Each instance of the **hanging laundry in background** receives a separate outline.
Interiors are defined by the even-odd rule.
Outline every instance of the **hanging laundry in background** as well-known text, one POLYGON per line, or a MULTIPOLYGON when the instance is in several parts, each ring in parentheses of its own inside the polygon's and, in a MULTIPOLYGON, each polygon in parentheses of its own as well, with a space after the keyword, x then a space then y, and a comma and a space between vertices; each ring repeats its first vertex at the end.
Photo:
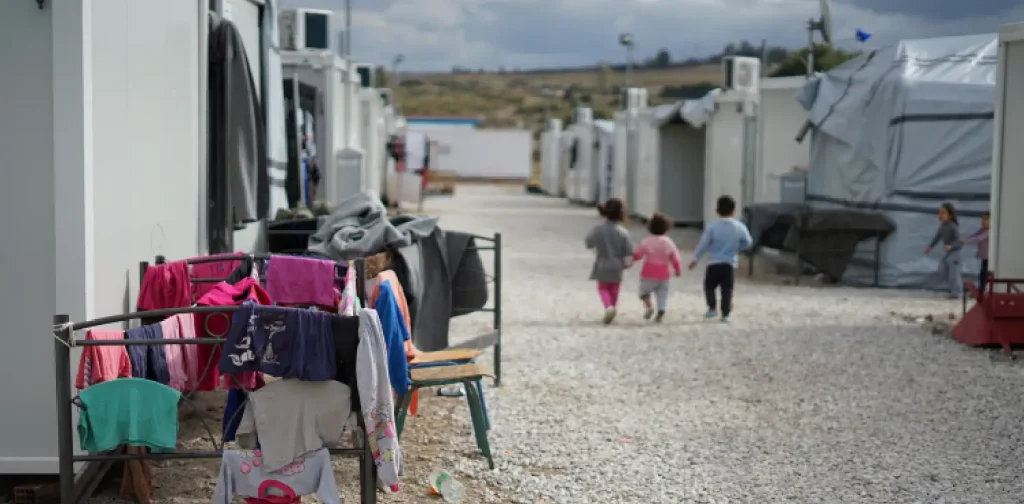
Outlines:
MULTIPOLYGON (((132 376, 131 362, 125 345, 117 346, 84 346, 82 352, 74 386, 80 390, 108 381, 132 376)), ((94 330, 86 332, 86 340, 123 340, 125 336, 124 331, 114 330, 94 330)))
POLYGON ((137 301, 137 309, 141 311, 187 307, 192 305, 192 286, 187 261, 182 260, 169 263, 152 265, 148 266, 142 280, 137 301))
POLYGON ((175 451, 178 432, 178 402, 181 396, 180 392, 153 381, 134 378, 122 378, 101 383, 83 390, 74 401, 80 406, 79 419, 77 429, 81 447, 90 454, 111 450, 122 444, 148 447, 155 453, 167 453, 175 451))
POLYGON ((404 343, 411 338, 406 327, 399 307, 395 298, 389 281, 385 281, 378 284, 379 293, 373 307, 376 311, 384 340, 386 349, 388 373, 392 387, 399 398, 403 397, 408 390, 410 383, 408 368, 408 360, 404 343))
POLYGON ((261 371, 272 376, 313 381, 332 380, 336 374, 334 341, 332 335, 332 314, 307 310, 262 306, 247 301, 234 315, 229 333, 218 365, 222 373, 240 373, 244 371, 261 371))
MULTIPOLYGON (((171 375, 172 387, 178 390, 191 390, 198 386, 198 379, 202 370, 199 365, 197 344, 184 344, 182 345, 165 345, 165 353, 167 357, 169 370, 171 375), (181 382, 182 388, 174 387, 176 369, 172 368, 171 360, 179 357, 183 374, 181 382), (178 346, 178 356, 172 356, 174 346, 178 346)), ((194 313, 174 315, 160 323, 163 339, 179 339, 188 340, 196 338, 194 313)))
POLYGON ((336 265, 334 261, 309 257, 282 255, 273 255, 268 262, 266 273, 266 291, 279 305, 315 305, 329 310, 337 306, 341 294, 336 285, 336 265))

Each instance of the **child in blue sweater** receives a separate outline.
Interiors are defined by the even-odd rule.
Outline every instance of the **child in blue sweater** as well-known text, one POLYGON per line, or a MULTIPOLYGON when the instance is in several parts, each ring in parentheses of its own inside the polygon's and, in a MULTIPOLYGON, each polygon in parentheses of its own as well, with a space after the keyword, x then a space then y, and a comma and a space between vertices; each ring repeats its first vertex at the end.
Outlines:
POLYGON ((714 318, 717 314, 716 288, 721 290, 721 322, 728 322, 731 311, 735 275, 734 271, 738 264, 738 252, 752 246, 752 239, 746 226, 734 218, 736 203, 731 196, 722 196, 717 199, 716 212, 721 218, 706 227, 695 251, 694 259, 689 265, 689 269, 693 270, 704 255, 708 253, 708 259, 704 282, 704 288, 708 310, 705 314, 705 318, 714 318))

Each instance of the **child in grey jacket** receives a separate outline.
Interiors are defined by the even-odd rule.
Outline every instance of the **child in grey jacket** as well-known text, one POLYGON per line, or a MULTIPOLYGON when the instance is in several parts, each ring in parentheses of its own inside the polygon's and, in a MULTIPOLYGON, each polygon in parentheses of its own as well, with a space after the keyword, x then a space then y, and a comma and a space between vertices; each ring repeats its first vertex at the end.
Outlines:
POLYGON ((615 319, 618 298, 624 270, 630 266, 634 250, 628 231, 621 225, 625 218, 625 207, 621 200, 613 197, 598 208, 600 214, 606 220, 590 230, 585 239, 586 248, 597 251, 590 278, 596 281, 598 291, 605 309, 603 322, 608 325, 615 319))
POLYGON ((961 249, 963 244, 960 238, 956 209, 952 203, 947 202, 940 205, 938 216, 940 224, 933 238, 925 250, 926 256, 941 240, 945 253, 939 264, 939 274, 947 283, 951 299, 958 299, 962 297, 963 291, 963 286, 961 266, 961 249))

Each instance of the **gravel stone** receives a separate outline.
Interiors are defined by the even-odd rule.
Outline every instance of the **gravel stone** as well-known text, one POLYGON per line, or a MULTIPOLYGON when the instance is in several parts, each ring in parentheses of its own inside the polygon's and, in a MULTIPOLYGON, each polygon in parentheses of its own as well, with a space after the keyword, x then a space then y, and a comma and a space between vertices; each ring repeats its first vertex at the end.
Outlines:
MULTIPOLYGON (((466 503, 582 503, 911 503, 1016 504, 1024 501, 1021 430, 1024 407, 1017 388, 1024 380, 1019 362, 995 362, 990 351, 967 348, 932 330, 934 322, 959 312, 959 304, 932 293, 789 284, 790 278, 739 275, 732 323, 705 322, 700 269, 674 280, 666 320, 658 325, 643 320, 635 269, 628 272, 622 290, 618 320, 608 327, 599 323, 602 312, 594 285, 586 280, 593 256, 582 246, 582 237, 598 220, 595 210, 569 205, 565 200, 524 194, 521 188, 460 184, 454 197, 428 198, 424 212, 440 216, 443 228, 503 236, 503 385, 485 387, 493 428, 489 437, 498 468, 491 472, 475 447, 465 401, 423 394, 420 417, 410 418, 402 439, 407 461, 403 492, 379 497, 382 503, 440 502, 426 494, 425 476, 436 467, 445 468, 468 487, 466 503)), ((208 502, 216 467, 189 461, 156 470, 159 501, 208 502)), ((452 343, 490 329, 491 314, 477 313, 452 320, 452 343)), ((347 503, 356 502, 354 461, 339 462, 338 477, 347 503)), ((672 232, 688 262, 697 233, 692 229, 672 232)), ((640 239, 645 231, 636 225, 633 237, 640 239)), ((481 252, 489 269, 491 252, 481 252)))

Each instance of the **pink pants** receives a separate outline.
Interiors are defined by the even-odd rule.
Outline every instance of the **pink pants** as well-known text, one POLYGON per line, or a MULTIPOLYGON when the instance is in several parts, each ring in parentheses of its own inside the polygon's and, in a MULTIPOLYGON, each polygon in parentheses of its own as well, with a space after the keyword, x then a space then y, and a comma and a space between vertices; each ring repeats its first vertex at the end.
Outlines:
POLYGON ((605 308, 614 308, 617 304, 621 284, 616 282, 597 282, 597 288, 603 304, 605 308))

